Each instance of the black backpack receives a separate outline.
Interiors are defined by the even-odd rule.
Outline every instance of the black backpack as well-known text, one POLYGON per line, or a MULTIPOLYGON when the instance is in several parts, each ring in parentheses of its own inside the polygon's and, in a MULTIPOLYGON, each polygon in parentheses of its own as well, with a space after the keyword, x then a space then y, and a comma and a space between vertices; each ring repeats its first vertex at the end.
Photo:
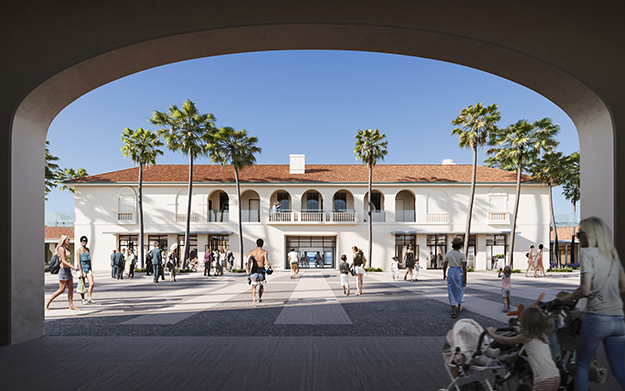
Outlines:
POLYGON ((59 258, 57 254, 54 254, 50 260, 49 266, 49 270, 51 274, 58 274, 60 269, 60 262, 59 258))

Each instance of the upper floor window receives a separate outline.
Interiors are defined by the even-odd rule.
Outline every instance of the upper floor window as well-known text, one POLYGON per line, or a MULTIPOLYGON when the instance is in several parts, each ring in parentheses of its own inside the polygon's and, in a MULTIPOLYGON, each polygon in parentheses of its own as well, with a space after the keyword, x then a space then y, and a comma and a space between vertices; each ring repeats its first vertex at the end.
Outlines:
POLYGON ((335 193, 334 198, 334 211, 339 212, 345 212, 347 209, 347 193, 343 192, 339 192, 341 193, 335 193))

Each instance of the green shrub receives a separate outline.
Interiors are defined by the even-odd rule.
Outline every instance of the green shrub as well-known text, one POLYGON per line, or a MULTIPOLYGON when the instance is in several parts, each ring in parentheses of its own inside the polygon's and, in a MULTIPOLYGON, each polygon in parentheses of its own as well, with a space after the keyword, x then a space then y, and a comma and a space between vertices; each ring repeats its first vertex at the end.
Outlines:
POLYGON ((475 271, 474 267, 468 267, 467 270, 467 272, 473 272, 475 271))
POLYGON ((44 270, 44 274, 45 273, 49 272, 49 267, 46 266, 44 270))
POLYGON ((145 268, 135 268, 135 270, 133 271, 138 272, 145 272, 148 270, 145 268))
POLYGON ((246 269, 238 269, 234 268, 230 271, 233 273, 246 273, 246 269))
POLYGON ((546 271, 548 272, 572 272, 574 269, 571 267, 565 267, 563 268, 551 268, 546 271))
POLYGON ((512 269, 511 272, 514 273, 520 273, 522 272, 521 269, 512 269))
POLYGON ((381 272, 384 271, 380 268, 365 268, 365 271, 368 272, 381 272))

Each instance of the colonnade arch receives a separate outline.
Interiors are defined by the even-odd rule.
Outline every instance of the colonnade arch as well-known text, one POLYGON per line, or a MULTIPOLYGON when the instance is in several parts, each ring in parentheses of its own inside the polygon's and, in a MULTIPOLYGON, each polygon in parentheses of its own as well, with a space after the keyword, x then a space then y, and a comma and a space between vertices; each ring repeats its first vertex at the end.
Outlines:
POLYGON ((48 126, 62 109, 81 96, 102 85, 142 70, 189 59, 233 53, 269 50, 315 49, 357 50, 407 55, 446 61, 479 69, 505 78, 537 91, 563 109, 575 123, 580 137, 582 177, 581 216, 598 215, 614 227, 616 236, 625 232, 625 214, 613 199, 625 196, 625 182, 617 180, 625 167, 625 158, 620 158, 613 153, 625 145, 618 135, 625 122, 625 83, 621 71, 625 55, 614 49, 620 47, 625 31, 620 22, 625 13, 622 7, 607 1, 592 7, 569 5, 565 8, 548 2, 530 7, 522 2, 492 2, 478 9, 465 2, 450 2, 389 0, 385 2, 346 0, 285 6, 280 2, 270 0, 259 7, 237 3, 197 2, 193 13, 169 7, 165 1, 155 0, 146 8, 141 0, 114 0, 101 5, 79 7, 78 0, 46 5, 45 12, 32 12, 28 4, 14 4, 12 14, 17 16, 0 27, 9 39, 5 49, 6 60, 0 66, 4 81, 0 111, 4 152, 0 157, 4 169, 0 174, 0 180, 11 185, 3 208, 6 224, 1 228, 10 241, 10 260, 0 264, 0 344, 17 343, 44 335, 43 288, 39 247, 29 244, 43 241, 43 153, 48 126), (508 26, 523 25, 522 32, 508 26), (220 18, 205 18, 217 12, 220 18), (474 23, 486 19, 490 23, 474 23))

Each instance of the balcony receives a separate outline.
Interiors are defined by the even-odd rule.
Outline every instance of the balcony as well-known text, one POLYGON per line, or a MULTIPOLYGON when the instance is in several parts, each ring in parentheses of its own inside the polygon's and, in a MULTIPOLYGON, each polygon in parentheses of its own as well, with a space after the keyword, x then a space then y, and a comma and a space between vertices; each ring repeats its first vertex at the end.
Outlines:
POLYGON ((136 224, 137 222, 137 213, 133 212, 118 212, 117 215, 117 223, 120 224, 136 224))
POLYGON ((447 224, 449 221, 449 214, 447 213, 428 213, 426 218, 426 222, 428 223, 441 224, 447 224))
MULTIPOLYGON (((187 214, 178 214, 177 212, 176 217, 176 222, 179 223, 186 223, 187 221, 187 214)), ((198 214, 194 213, 193 212, 190 216, 190 222, 195 223, 199 222, 199 218, 198 214)))
POLYGON ((396 222, 415 222, 415 210, 396 210, 395 219, 396 222))
POLYGON ((258 210, 241 210, 241 221, 244 222, 260 222, 260 211, 258 210))
POLYGON ((287 223, 306 224, 325 223, 348 224, 358 224, 357 215, 354 211, 337 211, 327 214, 318 210, 305 210, 301 212, 282 211, 278 212, 270 211, 268 215, 268 223, 273 224, 287 223))
POLYGON ((229 216, 229 211, 209 210, 208 212, 208 216, 207 221, 210 222, 215 222, 219 223, 223 222, 226 223, 230 221, 229 216))
POLYGON ((503 225, 510 224, 510 214, 506 212, 490 213, 490 211, 487 215, 487 224, 492 225, 503 225))
MULTIPOLYGON (((373 210, 372 212, 371 210, 372 221, 373 223, 384 222, 385 222, 385 211, 383 210, 373 210)), ((363 211, 364 217, 364 221, 367 222, 368 220, 368 211, 363 211)))

